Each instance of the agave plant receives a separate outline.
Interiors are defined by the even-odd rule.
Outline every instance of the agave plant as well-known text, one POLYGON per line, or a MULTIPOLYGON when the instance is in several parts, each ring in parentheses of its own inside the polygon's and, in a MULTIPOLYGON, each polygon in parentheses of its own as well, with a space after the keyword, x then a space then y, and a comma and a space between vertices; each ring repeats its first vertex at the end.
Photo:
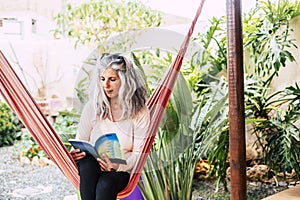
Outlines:
MULTIPOLYGON (((181 73, 179 75, 169 102, 153 145, 152 150, 145 165, 144 171, 142 174, 142 182, 139 184, 145 198, 146 199, 190 199, 192 194, 192 185, 195 163, 195 158, 193 132, 189 127, 191 119, 193 104, 190 88, 186 80, 181 73)), ((171 65, 172 59, 172 54, 169 52, 161 52, 159 49, 154 52, 149 51, 135 52, 135 56, 139 61, 143 61, 143 63, 135 63, 141 66, 148 65, 147 73, 147 77, 148 88, 152 91, 158 82, 157 75, 165 72, 167 66, 171 65)))
POLYGON ((195 143, 193 131, 188 127, 190 122, 192 99, 191 94, 184 78, 180 76, 173 91, 174 91, 166 111, 167 118, 158 131, 157 136, 150 155, 146 163, 144 171, 142 174, 143 183, 140 183, 140 187, 144 195, 145 199, 190 199, 192 194, 192 183, 196 158, 196 154, 194 150, 195 143), (172 120, 177 117, 178 122, 172 120), (172 125, 167 121, 172 121, 174 125, 172 125))

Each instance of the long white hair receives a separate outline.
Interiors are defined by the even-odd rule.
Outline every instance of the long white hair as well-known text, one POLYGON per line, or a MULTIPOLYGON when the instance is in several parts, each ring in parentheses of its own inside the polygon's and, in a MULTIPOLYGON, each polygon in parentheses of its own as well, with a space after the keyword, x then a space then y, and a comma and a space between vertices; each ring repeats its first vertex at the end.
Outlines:
POLYGON ((103 70, 110 68, 116 71, 121 81, 121 84, 118 97, 119 104, 121 105, 122 111, 121 119, 125 119, 132 118, 145 106, 147 97, 147 93, 145 83, 141 72, 138 68, 134 66, 130 58, 120 54, 119 53, 113 54, 104 53, 97 61, 96 67, 96 71, 94 79, 95 83, 94 89, 92 93, 93 101, 97 116, 100 116, 100 118, 105 119, 111 113, 110 109, 110 100, 105 93, 101 85, 100 74, 103 70))

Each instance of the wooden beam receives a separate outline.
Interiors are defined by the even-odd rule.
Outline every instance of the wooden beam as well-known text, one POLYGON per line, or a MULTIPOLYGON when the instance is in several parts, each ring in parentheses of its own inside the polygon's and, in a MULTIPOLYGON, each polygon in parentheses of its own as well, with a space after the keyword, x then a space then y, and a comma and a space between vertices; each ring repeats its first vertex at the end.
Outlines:
POLYGON ((243 42, 242 33, 241 10, 241 5, 240 0, 227 0, 227 47, 228 51, 227 55, 229 90, 229 137, 230 167, 230 192, 231 200, 246 200, 247 198, 246 180, 245 143, 245 127, 244 104, 244 84, 243 61, 243 42))

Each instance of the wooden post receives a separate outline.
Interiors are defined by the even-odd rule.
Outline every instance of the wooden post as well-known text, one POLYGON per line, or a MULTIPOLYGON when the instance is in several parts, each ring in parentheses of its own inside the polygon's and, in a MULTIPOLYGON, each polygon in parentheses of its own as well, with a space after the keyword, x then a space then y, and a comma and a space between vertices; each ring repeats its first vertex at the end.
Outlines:
POLYGON ((240 0, 227 0, 227 46, 228 51, 227 55, 228 59, 228 70, 229 92, 229 124, 230 162, 230 192, 231 200, 246 200, 247 198, 246 178, 245 145, 245 127, 244 104, 244 84, 243 61, 243 44, 242 33, 241 10, 240 0))

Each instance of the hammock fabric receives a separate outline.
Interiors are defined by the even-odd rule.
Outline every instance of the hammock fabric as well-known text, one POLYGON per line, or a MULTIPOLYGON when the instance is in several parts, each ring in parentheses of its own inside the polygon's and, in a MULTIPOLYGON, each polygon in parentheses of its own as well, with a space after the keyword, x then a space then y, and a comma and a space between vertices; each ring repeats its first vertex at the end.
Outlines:
MULTIPOLYGON (((0 93, 8 104, 17 115, 38 143, 49 157, 60 169, 63 173, 78 190, 79 187, 79 180, 78 171, 75 163, 54 129, 40 110, 34 99, 30 94, 21 81, 1 51, 0 52, 0 84, 1 88, 0 93)), ((171 66, 167 71, 160 84, 155 90, 147 103, 151 117, 151 123, 148 131, 149 135, 148 139, 144 147, 142 156, 139 160, 135 169, 136 173, 132 174, 130 181, 127 187, 118 194, 118 198, 123 198, 129 195, 133 190, 139 180, 140 174, 143 168, 157 132, 164 112, 177 78, 182 64, 183 58, 186 52, 190 38, 193 32, 194 27, 201 12, 205 0, 201 0, 199 7, 189 30, 183 42, 179 52, 171 66)))

